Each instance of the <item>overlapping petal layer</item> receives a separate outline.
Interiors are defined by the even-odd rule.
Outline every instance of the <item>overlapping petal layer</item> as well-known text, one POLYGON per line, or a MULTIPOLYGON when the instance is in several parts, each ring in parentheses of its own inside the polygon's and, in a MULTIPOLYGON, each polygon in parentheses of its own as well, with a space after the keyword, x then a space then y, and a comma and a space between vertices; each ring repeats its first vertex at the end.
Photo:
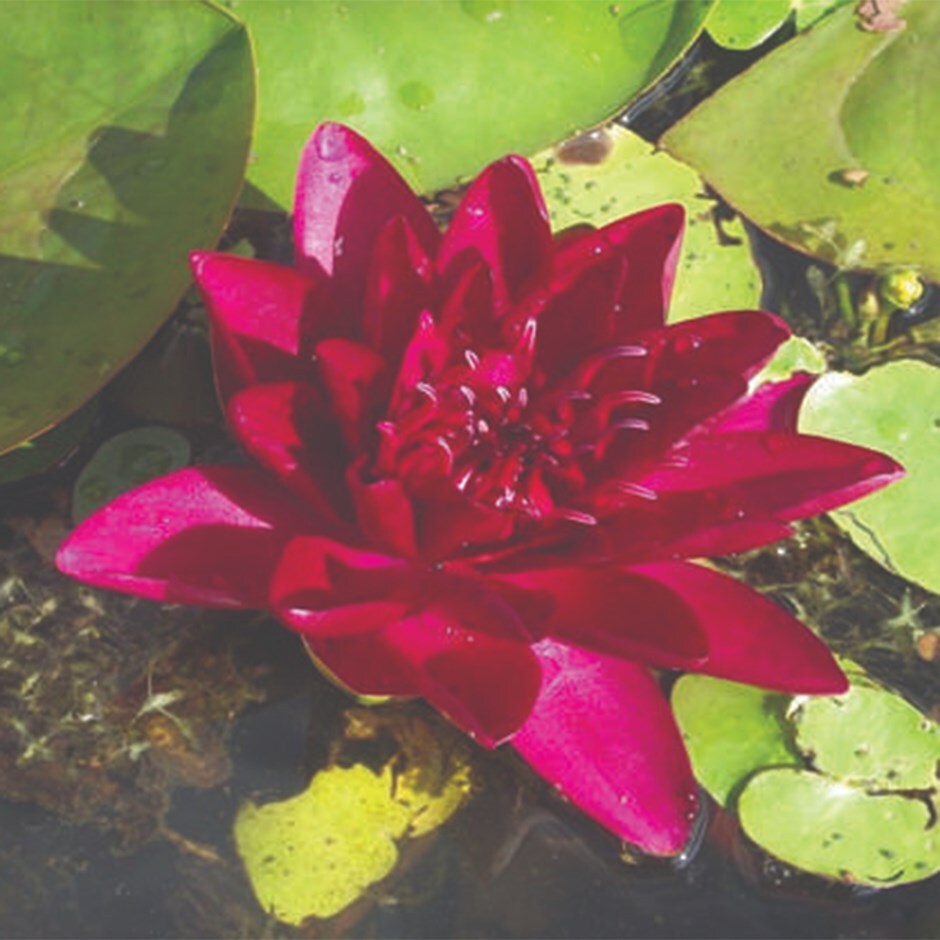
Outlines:
POLYGON ((303 152, 295 204, 295 268, 202 252, 192 259, 211 319, 217 380, 233 433, 260 468, 201 467, 159 479, 117 500, 80 526, 59 553, 60 569, 89 582, 159 600, 233 607, 267 607, 297 633, 330 674, 359 694, 421 696, 487 746, 509 740, 537 771, 607 827, 655 854, 678 853, 689 835, 696 797, 689 765, 655 669, 686 668, 793 692, 839 692, 845 680, 825 646, 792 616, 749 588, 688 559, 750 548, 785 537, 793 520, 839 505, 898 477, 901 468, 881 454, 797 433, 795 419, 808 377, 753 389, 748 384, 789 332, 778 318, 756 311, 724 312, 674 326, 663 325, 681 240, 682 209, 658 206, 595 230, 585 226, 553 237, 534 175, 525 159, 507 156, 473 182, 444 235, 384 158, 350 129, 329 123, 318 128, 303 152))

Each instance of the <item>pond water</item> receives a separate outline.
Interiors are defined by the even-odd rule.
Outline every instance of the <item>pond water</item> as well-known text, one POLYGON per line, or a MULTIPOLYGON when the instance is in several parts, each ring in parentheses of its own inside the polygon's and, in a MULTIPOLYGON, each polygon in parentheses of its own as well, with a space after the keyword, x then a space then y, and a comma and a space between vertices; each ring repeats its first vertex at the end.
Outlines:
MULTIPOLYGON (((0 490, 0 935, 36 937, 854 937, 858 938, 940 936, 940 876, 911 886, 874 890, 823 881, 774 861, 740 834, 736 821, 704 797, 696 839, 685 856, 673 863, 632 857, 616 840, 556 797, 508 752, 469 751, 472 796, 444 825, 402 843, 393 871, 336 915, 294 927, 268 916, 256 899, 235 843, 235 821, 243 804, 281 801, 301 792, 323 767, 363 764, 377 770, 404 753, 407 765, 450 761, 456 734, 419 702, 364 709, 317 673, 298 640, 268 617, 201 612, 131 600, 66 582, 51 567, 53 549, 68 526, 71 485, 97 443, 144 421, 180 425, 200 460, 235 456, 208 398, 205 335, 192 304, 184 301, 180 312, 104 400, 96 424, 72 459, 43 477, 0 490), (160 415, 150 380, 156 360, 162 377, 189 381, 190 399, 174 420, 160 415)), ((897 628, 907 610, 923 623, 940 624, 940 603, 882 570, 826 520, 808 522, 788 542, 720 563, 807 617, 839 653, 853 657, 935 717, 940 709, 940 683, 934 649, 917 645, 914 628, 897 628)), ((652 137, 710 88, 747 64, 750 56, 719 56, 703 42, 671 80, 628 114, 635 128, 652 137)), ((806 260, 761 241, 769 309, 807 309, 806 260)), ((284 259, 287 248, 284 219, 244 213, 234 218, 227 244, 248 240, 259 255, 284 259)))

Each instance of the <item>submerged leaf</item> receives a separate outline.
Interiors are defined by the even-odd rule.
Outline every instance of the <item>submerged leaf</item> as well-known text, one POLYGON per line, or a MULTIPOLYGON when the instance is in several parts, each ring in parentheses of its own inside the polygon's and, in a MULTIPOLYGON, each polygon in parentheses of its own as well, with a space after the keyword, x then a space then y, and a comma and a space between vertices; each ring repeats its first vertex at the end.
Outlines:
POLYGON ((235 822, 235 840, 261 907, 286 924, 298 925, 311 918, 330 918, 357 900, 367 888, 390 874, 398 860, 398 844, 402 839, 424 835, 444 823, 462 803, 471 789, 469 766, 460 763, 437 789, 426 788, 419 767, 398 775, 389 763, 378 774, 361 765, 331 767, 315 775, 306 791, 288 800, 257 806, 249 802, 242 807, 235 822))

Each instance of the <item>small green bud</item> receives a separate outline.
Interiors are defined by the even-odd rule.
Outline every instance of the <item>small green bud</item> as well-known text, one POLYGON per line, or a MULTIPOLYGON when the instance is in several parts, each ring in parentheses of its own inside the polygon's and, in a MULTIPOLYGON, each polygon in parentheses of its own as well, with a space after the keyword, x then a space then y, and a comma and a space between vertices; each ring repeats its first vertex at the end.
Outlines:
POLYGON ((923 296, 925 289, 924 285, 917 273, 912 269, 900 269, 887 274, 880 279, 879 286, 879 292, 883 300, 888 304, 897 309, 906 309, 918 301, 923 296))

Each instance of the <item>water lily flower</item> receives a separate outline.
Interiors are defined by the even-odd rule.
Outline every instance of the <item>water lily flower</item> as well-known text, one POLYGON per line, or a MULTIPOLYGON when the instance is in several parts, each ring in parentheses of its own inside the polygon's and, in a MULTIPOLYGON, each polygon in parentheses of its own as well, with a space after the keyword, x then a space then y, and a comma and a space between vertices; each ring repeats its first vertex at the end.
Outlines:
POLYGON ((474 179, 444 234, 393 168, 365 140, 343 125, 323 124, 303 151, 294 206, 295 267, 215 253, 195 253, 191 263, 212 319, 214 366, 229 425, 254 465, 192 467, 153 481, 117 499, 81 524, 58 553, 59 569, 86 582, 165 602, 271 610, 303 639, 325 670, 358 694, 422 697, 485 746, 509 741, 536 771, 610 830, 654 854, 675 854, 688 839, 697 794, 687 756, 658 679, 658 670, 691 670, 794 693, 838 693, 847 683, 825 645, 785 610, 737 581, 691 559, 746 550, 786 537, 794 520, 837 507, 894 480, 902 470, 886 455, 796 432, 796 415, 808 376, 751 389, 749 382, 789 333, 780 319, 759 311, 726 312, 664 326, 683 223, 681 207, 664 204, 596 229, 585 226, 553 236, 532 168, 516 155, 499 160, 474 179))

